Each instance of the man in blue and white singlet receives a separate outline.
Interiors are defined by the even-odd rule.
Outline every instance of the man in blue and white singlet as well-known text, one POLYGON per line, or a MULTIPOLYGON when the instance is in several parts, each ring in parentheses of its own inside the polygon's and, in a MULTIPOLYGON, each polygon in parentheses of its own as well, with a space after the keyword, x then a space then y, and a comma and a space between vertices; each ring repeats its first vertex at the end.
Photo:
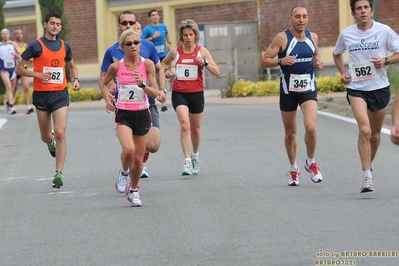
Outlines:
POLYGON ((322 176, 314 159, 317 137, 316 129, 317 107, 317 91, 314 73, 314 67, 320 70, 324 68, 324 64, 320 59, 318 53, 318 36, 306 28, 309 21, 309 17, 306 8, 302 6, 295 6, 291 11, 289 18, 291 27, 277 34, 270 45, 267 49, 261 61, 261 66, 269 68, 280 66, 280 106, 281 114, 285 130, 285 145, 290 165, 290 171, 286 174, 289 178, 288 183, 289 186, 299 186, 299 180, 300 172, 296 160, 296 150, 297 146, 296 135, 296 117, 298 105, 303 113, 305 129, 305 141, 307 156, 304 167, 306 171, 310 173, 311 181, 317 183, 322 182, 322 176))
POLYGON ((358 147, 363 173, 361 193, 374 191, 372 174, 373 172, 373 164, 380 142, 380 134, 386 114, 388 104, 391 98, 390 85, 387 74, 387 65, 399 62, 399 36, 388 26, 375 21, 372 19, 374 12, 372 0, 350 0, 350 7, 356 23, 348 27, 342 31, 337 40, 333 54, 334 61, 341 75, 341 83, 347 84, 347 97, 358 125, 358 147), (348 71, 345 67, 342 54, 348 49, 349 54, 348 71), (394 54, 389 56, 388 51, 394 54))

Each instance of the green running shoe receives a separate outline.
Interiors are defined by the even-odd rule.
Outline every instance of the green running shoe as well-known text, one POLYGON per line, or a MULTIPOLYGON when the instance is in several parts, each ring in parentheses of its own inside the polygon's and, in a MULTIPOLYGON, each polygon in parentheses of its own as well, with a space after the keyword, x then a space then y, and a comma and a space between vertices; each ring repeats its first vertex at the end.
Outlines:
POLYGON ((60 188, 63 184, 63 176, 61 172, 57 171, 56 171, 53 181, 53 188, 60 188))
POLYGON ((52 141, 51 143, 47 143, 48 148, 50 153, 52 156, 52 157, 56 157, 56 142, 54 137, 54 133, 52 130, 52 141))

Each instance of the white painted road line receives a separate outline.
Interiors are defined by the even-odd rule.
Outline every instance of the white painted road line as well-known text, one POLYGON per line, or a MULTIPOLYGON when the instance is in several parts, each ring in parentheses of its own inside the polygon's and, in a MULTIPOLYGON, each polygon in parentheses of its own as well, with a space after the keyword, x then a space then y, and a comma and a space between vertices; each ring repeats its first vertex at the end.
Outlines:
POLYGON ((0 129, 1 129, 3 125, 7 122, 7 119, 1 118, 0 119, 0 129))
MULTIPOLYGON (((334 114, 322 111, 318 111, 319 114, 330 117, 336 119, 337 119, 348 122, 355 124, 357 124, 356 120, 352 118, 349 118, 334 114)), ((383 127, 381 131, 381 132, 386 134, 389 135, 391 134, 391 130, 383 127)))

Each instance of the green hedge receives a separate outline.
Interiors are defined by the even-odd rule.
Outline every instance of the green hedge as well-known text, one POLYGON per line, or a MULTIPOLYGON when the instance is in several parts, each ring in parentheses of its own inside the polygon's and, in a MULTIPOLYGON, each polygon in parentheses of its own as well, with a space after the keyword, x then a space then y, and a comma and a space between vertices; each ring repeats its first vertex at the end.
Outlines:
MULTIPOLYGON (((279 79, 267 81, 254 82, 241 79, 236 82, 230 73, 229 75, 226 87, 221 89, 221 97, 238 97, 261 96, 278 96, 280 83, 279 79)), ((320 93, 341 92, 346 91, 346 86, 340 82, 341 75, 338 72, 335 77, 324 76, 316 77, 317 90, 320 93)), ((391 86, 391 91, 393 98, 398 94, 399 86, 399 68, 393 66, 389 66, 387 70, 391 86)))
MULTIPOLYGON (((280 80, 273 80, 256 82, 248 81, 240 79, 231 87, 231 91, 230 95, 233 97, 263 96, 278 96, 280 89, 280 80)), ((346 86, 340 82, 340 75, 337 74, 335 77, 316 77, 317 88, 319 93, 324 93, 346 91, 346 86)), ((221 95, 227 97, 228 92, 223 95, 223 90, 221 95)))

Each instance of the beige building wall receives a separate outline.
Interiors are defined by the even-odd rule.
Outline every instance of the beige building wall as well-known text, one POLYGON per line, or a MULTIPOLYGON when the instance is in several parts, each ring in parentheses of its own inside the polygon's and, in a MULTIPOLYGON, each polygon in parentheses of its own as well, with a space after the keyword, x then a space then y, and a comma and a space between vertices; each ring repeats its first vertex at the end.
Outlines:
MULTIPOLYGON (((64 16, 67 18, 69 31, 67 39, 71 46, 74 54, 74 59, 78 66, 80 80, 97 80, 99 75, 101 62, 106 49, 117 41, 118 36, 116 24, 117 15, 126 10, 132 11, 143 27, 149 23, 147 13, 153 8, 159 10, 162 22, 168 26, 170 38, 173 46, 177 46, 176 26, 182 18, 192 18, 199 23, 208 23, 224 21, 256 21, 261 20, 259 24, 260 40, 261 47, 259 52, 260 56, 277 32, 285 29, 288 25, 289 10, 293 6, 299 4, 305 4, 311 17, 310 28, 319 35, 320 43, 320 55, 326 66, 333 65, 332 54, 335 40, 341 30, 354 23, 347 0, 330 0, 323 8, 329 9, 322 12, 319 0, 304 1, 288 0, 252 0, 248 1, 238 0, 195 0, 145 1, 137 0, 133 1, 123 0, 66 0, 64 16)), ((18 9, 5 10, 5 23, 11 30, 15 27, 23 27, 25 34, 25 41, 29 42, 43 35, 43 31, 38 0, 35 0, 35 5, 19 16, 18 9)), ((378 3, 391 6, 384 12, 399 9, 399 0, 385 0, 378 3)), ((383 23, 393 22, 380 12, 379 20, 383 23)), ((394 30, 399 31, 399 25, 395 24, 394 30)))

